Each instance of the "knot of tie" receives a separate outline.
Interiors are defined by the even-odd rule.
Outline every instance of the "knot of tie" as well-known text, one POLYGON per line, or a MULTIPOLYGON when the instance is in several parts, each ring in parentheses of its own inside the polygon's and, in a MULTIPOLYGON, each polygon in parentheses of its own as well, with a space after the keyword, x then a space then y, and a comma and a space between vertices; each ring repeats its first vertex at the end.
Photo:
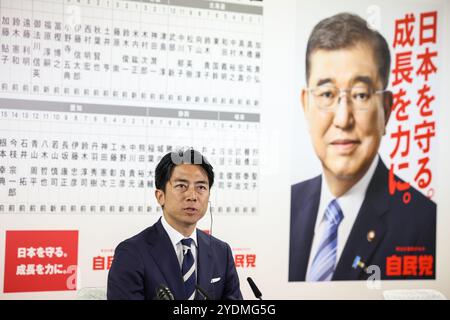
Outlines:
POLYGON ((336 199, 333 199, 329 204, 325 213, 326 219, 329 222, 337 226, 339 225, 343 218, 343 214, 341 209, 336 199))
POLYGON ((181 241, 183 248, 183 254, 186 254, 187 251, 191 249, 191 246, 193 239, 189 238, 185 238, 187 239, 182 239, 181 241))

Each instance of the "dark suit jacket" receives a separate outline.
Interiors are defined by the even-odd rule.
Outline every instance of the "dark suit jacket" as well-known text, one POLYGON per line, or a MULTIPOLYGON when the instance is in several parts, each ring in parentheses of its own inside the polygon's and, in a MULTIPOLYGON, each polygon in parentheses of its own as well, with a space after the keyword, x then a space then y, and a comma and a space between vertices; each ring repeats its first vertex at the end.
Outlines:
MULTIPOLYGON (((159 220, 155 224, 129 239, 122 242, 116 248, 114 258, 108 276, 107 299, 134 299, 138 300, 147 299, 154 299, 158 287, 162 284, 168 287, 176 300, 186 299, 181 271, 177 257, 169 237, 159 220)), ((205 290, 210 298, 223 300, 232 299, 242 299, 239 285, 239 281, 231 250, 228 244, 197 229, 197 282, 201 288, 205 290), (211 279, 221 279, 211 284, 211 279)), ((203 298, 197 293, 196 299, 203 298)))
MULTIPOLYGON (((336 267, 332 280, 365 280, 373 273, 366 273, 363 268, 352 268, 355 257, 359 256, 366 266, 377 265, 381 268, 381 279, 414 279, 435 278, 436 208, 435 204, 412 187, 408 190, 411 194, 411 201, 406 205, 402 200, 402 192, 397 192, 393 195, 389 195, 388 184, 389 171, 380 159, 377 167, 368 187, 365 198, 355 221, 336 267), (402 255, 432 255, 434 260, 433 267, 433 276, 386 276, 386 258, 393 255, 399 256, 403 259, 402 255), (406 252, 402 250, 397 250, 397 247, 422 247, 423 251, 417 252, 406 252), (375 231, 375 238, 370 242, 367 236, 370 231, 375 231)), ((321 186, 321 175, 312 179, 293 185, 291 189, 291 210, 290 233, 289 266, 289 281, 305 281, 319 205, 321 186)), ((396 176, 396 181, 401 180, 396 176)))

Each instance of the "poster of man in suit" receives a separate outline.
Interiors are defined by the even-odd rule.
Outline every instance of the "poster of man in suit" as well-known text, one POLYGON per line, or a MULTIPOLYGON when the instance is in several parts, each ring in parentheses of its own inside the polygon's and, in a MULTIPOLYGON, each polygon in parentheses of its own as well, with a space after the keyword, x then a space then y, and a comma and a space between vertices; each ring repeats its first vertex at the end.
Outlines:
POLYGON ((307 43, 305 65, 306 85, 301 92, 301 103, 313 148, 322 168, 322 175, 291 185, 291 196, 289 264, 289 281, 367 280, 371 275, 369 266, 376 266, 381 280, 400 279, 434 279, 436 258, 436 204, 428 197, 395 174, 391 165, 390 169, 378 152, 389 121, 399 121, 399 98, 390 89, 390 74, 394 74, 393 84, 400 79, 397 69, 399 58, 393 60, 388 43, 384 36, 360 16, 352 13, 342 12, 328 17, 317 23, 311 32, 307 43))

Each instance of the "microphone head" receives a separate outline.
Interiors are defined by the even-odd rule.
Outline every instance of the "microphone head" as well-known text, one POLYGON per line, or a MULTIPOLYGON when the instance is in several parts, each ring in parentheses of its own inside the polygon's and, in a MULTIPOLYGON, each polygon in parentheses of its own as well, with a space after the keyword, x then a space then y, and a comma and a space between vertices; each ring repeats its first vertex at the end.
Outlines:
POLYGON ((156 293, 156 299, 159 300, 175 300, 173 295, 168 287, 162 284, 157 288, 156 293))
POLYGON ((247 280, 256 298, 259 299, 261 298, 262 294, 259 290, 254 282, 251 277, 248 277, 247 280))

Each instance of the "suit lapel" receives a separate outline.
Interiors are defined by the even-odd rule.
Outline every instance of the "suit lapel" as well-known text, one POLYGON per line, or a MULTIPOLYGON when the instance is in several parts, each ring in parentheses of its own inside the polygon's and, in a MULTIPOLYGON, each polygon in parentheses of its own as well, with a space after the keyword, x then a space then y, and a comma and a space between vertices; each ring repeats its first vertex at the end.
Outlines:
POLYGON ((315 224, 317 218, 320 199, 321 179, 321 175, 311 180, 310 184, 301 189, 301 191, 292 193, 292 197, 297 197, 290 200, 293 205, 291 215, 292 222, 291 227, 290 262, 291 268, 289 277, 289 281, 305 281, 311 248, 314 235, 315 224), (305 194, 299 194, 300 192, 305 194))
POLYGON ((175 299, 186 299, 184 289, 184 284, 182 278, 181 271, 177 257, 169 237, 163 227, 160 220, 155 225, 155 231, 149 235, 148 240, 152 247, 150 253, 153 257, 154 262, 157 264, 164 277, 165 282, 160 284, 166 284, 173 294, 175 299))
MULTIPOLYGON (((197 254, 198 258, 197 267, 197 282, 202 289, 204 289, 211 299, 215 299, 214 295, 213 288, 210 282, 212 278, 212 255, 211 250, 210 239, 208 235, 197 229, 198 252, 197 254)), ((201 296, 200 299, 204 299, 201 296)))
POLYGON ((367 278, 365 267, 358 266, 354 266, 355 259, 360 258, 360 261, 364 263, 366 267, 370 264, 370 259, 381 242, 386 232, 386 227, 383 217, 388 211, 388 204, 389 198, 388 189, 388 172, 384 164, 380 159, 372 179, 368 187, 365 198, 351 231, 333 276, 333 280, 358 280, 367 278))

